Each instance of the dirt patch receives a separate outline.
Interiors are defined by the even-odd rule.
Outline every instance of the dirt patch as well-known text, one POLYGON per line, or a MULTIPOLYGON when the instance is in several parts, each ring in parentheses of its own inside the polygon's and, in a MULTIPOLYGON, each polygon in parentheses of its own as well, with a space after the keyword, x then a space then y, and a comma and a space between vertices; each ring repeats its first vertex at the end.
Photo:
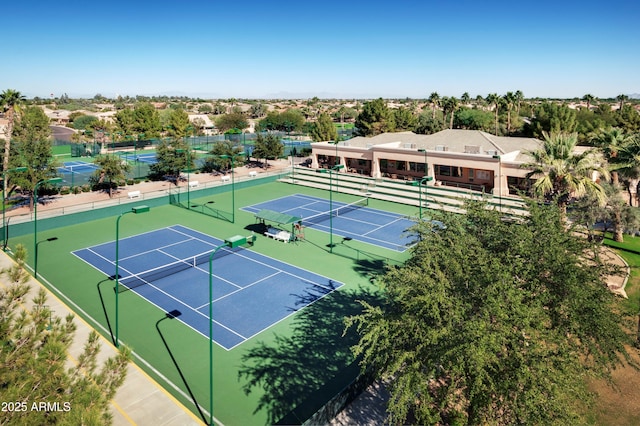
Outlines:
MULTIPOLYGON (((603 380, 594 381, 589 384, 589 389, 597 394, 596 403, 594 409, 596 416, 597 424, 605 424, 609 426, 621 426, 636 425, 640 424, 640 372, 629 365, 624 367, 616 369, 612 375, 613 385, 610 384, 603 380)), ((640 358, 639 351, 635 348, 628 348, 630 354, 636 362, 640 362, 640 358)))

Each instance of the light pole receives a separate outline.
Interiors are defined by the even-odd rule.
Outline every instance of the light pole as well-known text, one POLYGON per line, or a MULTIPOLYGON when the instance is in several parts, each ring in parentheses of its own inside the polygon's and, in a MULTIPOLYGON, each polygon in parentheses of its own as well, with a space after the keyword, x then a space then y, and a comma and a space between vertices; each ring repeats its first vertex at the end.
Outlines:
POLYGON ((147 212, 151 209, 145 205, 133 207, 131 210, 121 213, 116 220, 116 235, 115 258, 115 276, 114 274, 115 283, 115 346, 119 348, 119 340, 118 336, 119 330, 119 302, 118 298, 119 292, 119 227, 120 219, 125 215, 131 213, 138 214, 147 212))
MULTIPOLYGON (((185 151, 185 149, 177 149, 174 151, 178 154, 186 153, 187 169, 186 167, 188 185, 187 188, 187 208, 189 208, 190 204, 190 174, 192 163, 191 157, 190 148, 188 145, 185 151)), ((179 195, 179 190, 178 193, 179 195)))
POLYGON ((336 172, 344 167, 344 165, 335 165, 330 169, 321 169, 315 170, 319 173, 329 173, 330 177, 330 189, 329 187, 330 193, 329 217, 330 233, 330 241, 329 245, 330 253, 332 253, 333 246, 333 226, 332 222, 333 215, 332 184, 332 176, 334 172, 336 172))
POLYGON ((209 356, 210 360, 209 365, 209 379, 210 403, 209 407, 210 415, 210 425, 213 425, 213 317, 212 319, 213 310, 212 306, 213 300, 213 259, 218 250, 225 247, 231 248, 235 248, 246 244, 253 245, 255 241, 255 235, 252 235, 245 237, 238 235, 225 239, 223 244, 216 247, 210 255, 209 258, 209 356))
POLYGON ((428 204, 427 195, 428 187, 427 183, 434 178, 430 176, 423 176, 420 180, 406 183, 412 186, 419 186, 419 219, 422 220, 422 186, 426 187, 425 188, 425 207, 428 208, 428 204))
POLYGON ((58 240, 58 237, 51 237, 45 240, 38 241, 35 246, 35 260, 36 258, 34 265, 34 276, 37 280, 37 273, 38 261, 37 263, 38 255, 38 248, 41 243, 45 242, 49 242, 58 240))
POLYGON ((2 205, 3 209, 2 213, 3 241, 3 250, 6 250, 8 237, 8 233, 6 227, 7 227, 6 222, 6 199, 5 201, 6 193, 5 189, 6 185, 7 174, 11 172, 22 172, 27 170, 27 167, 15 167, 17 168, 8 169, 2 172, 3 183, 2 188, 2 205))
POLYGON ((423 152, 424 154, 424 172, 425 176, 428 176, 428 172, 427 155, 427 150, 425 149, 418 149, 418 152, 423 152))
POLYGON ((230 155, 224 154, 219 155, 219 157, 225 159, 229 159, 231 164, 231 171, 232 193, 232 218, 231 223, 235 223, 235 178, 234 180, 235 172, 234 174, 235 158, 237 156, 243 156, 245 155, 244 151, 230 155))
MULTIPOLYGON (((335 146, 335 163, 332 169, 333 170, 338 170, 343 168, 344 166, 340 167, 341 165, 338 154, 338 148, 339 140, 334 141, 329 143, 336 145, 335 146)), ((337 175, 336 178, 336 191, 339 192, 339 180, 337 175)))
MULTIPOLYGON (((502 184, 501 179, 501 156, 499 155, 494 155, 493 158, 498 160, 498 182, 499 202, 499 210, 501 214, 502 212, 502 193, 501 188, 502 184)), ((494 189, 494 197, 495 195, 495 187, 494 189)))
POLYGON ((33 195, 34 209, 34 276, 37 280, 37 265, 38 261, 37 254, 37 210, 38 199, 37 192, 39 186, 44 183, 58 183, 62 182, 62 178, 52 178, 50 179, 42 180, 36 183, 34 187, 33 195))

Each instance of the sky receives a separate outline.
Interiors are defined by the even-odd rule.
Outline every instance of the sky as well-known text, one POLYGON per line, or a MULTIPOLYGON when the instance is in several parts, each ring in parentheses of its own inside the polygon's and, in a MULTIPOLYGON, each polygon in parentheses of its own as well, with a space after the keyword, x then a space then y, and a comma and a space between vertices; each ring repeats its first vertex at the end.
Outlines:
POLYGON ((518 1, 374 0, 277 1, 163 0, 151 1, 34 1, 10 1, 2 6, 2 35, 0 42, 0 91, 13 88, 29 98, 67 95, 71 97, 172 95, 208 98, 360 98, 426 98, 432 93, 459 97, 466 92, 475 97, 521 90, 526 98, 574 98, 590 94, 600 99, 640 93, 640 3, 636 0, 619 1, 565 0, 518 1))

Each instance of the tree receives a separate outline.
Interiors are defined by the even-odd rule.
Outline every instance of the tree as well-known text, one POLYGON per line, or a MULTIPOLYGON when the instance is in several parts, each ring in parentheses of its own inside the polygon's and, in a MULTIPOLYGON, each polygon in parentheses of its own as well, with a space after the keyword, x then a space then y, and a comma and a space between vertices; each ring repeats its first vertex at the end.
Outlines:
POLYGON ((189 129, 191 125, 188 114, 184 109, 180 108, 176 108, 171 110, 168 117, 167 128, 167 132, 168 136, 174 139, 182 139, 186 137, 189 133, 189 129))
MULTIPOLYGON (((27 99, 20 92, 12 89, 7 89, 0 94, 0 106, 5 114, 7 121, 5 133, 3 167, 3 171, 9 170, 9 165, 11 146, 12 133, 16 116, 20 111, 20 105, 27 99)), ((6 181, 2 183, 6 194, 7 185, 6 181)))
POLYGON ((440 97, 438 93, 436 92, 432 92, 429 97, 428 100, 432 106, 432 119, 435 120, 436 109, 440 104, 440 97))
POLYGON ((587 110, 590 110, 591 105, 596 98, 593 95, 589 94, 585 94, 582 98, 582 100, 586 102, 586 106, 587 110))
POLYGON ((499 114, 500 98, 496 93, 492 93, 487 95, 486 100, 487 104, 492 105, 493 105, 494 109, 495 119, 495 135, 499 137, 498 116, 499 114))
POLYGON ((616 125, 621 128, 628 132, 636 132, 640 131, 640 114, 633 105, 629 104, 625 104, 623 107, 615 111, 613 115, 616 120, 616 125))
POLYGON ((258 131, 271 131, 275 130, 287 132, 300 131, 303 127, 305 123, 305 118, 301 111, 297 109, 289 109, 281 113, 274 111, 269 112, 265 118, 261 120, 256 127, 258 131))
POLYGON ((176 138, 171 140, 162 140, 158 145, 156 151, 157 162, 150 166, 150 174, 155 179, 167 179, 174 182, 177 187, 179 184, 181 172, 186 169, 190 169, 192 165, 189 164, 188 160, 194 161, 188 147, 183 138, 176 138))
POLYGON ((259 118, 265 116, 268 110, 267 106, 261 103, 256 103, 251 106, 250 112, 250 116, 253 118, 259 118))
POLYGON ((133 136, 144 133, 147 138, 159 137, 161 128, 159 113, 152 104, 145 102, 136 104, 135 109, 127 108, 118 111, 115 115, 116 127, 126 136, 133 136))
MULTIPOLYGON (((27 167, 27 171, 14 174, 16 184, 20 186, 24 194, 32 194, 38 182, 57 177, 57 171, 55 157, 53 156, 49 119, 41 108, 37 106, 30 106, 25 108, 19 118, 15 123, 14 132, 14 140, 15 148, 19 162, 14 165, 27 167)), ((33 209, 33 197, 30 195, 30 208, 33 209)))
POLYGON ((244 154, 241 147, 234 144, 232 141, 224 140, 225 141, 220 141, 214 144, 212 149, 209 153, 210 157, 208 157, 203 166, 201 171, 206 172, 219 171, 223 169, 227 170, 230 169, 231 163, 230 158, 222 158, 221 156, 233 157, 238 158, 244 154))
POLYGON ((576 111, 563 104, 561 105, 550 102, 544 102, 536 107, 534 115, 529 126, 529 133, 536 138, 542 138, 544 133, 571 133, 575 131, 577 125, 576 118, 576 111))
POLYGON ((490 132, 493 127, 493 114, 487 111, 477 109, 461 108, 455 116, 455 126, 462 129, 475 130, 480 130, 490 132))
POLYGON ((464 92, 461 96, 460 101, 462 104, 462 106, 468 106, 469 103, 471 99, 470 95, 468 92, 464 92))
POLYGON ((378 98, 378 99, 364 103, 362 111, 356 119, 355 126, 357 129, 357 133, 362 136, 374 136, 383 133, 392 131, 396 128, 392 111, 388 107, 386 103, 382 98, 378 98))
POLYGON ((507 135, 511 135, 511 112, 514 107, 516 102, 516 98, 513 92, 507 92, 503 97, 504 102, 507 110, 507 135))
POLYGON ((338 134, 336 129, 330 116, 326 113, 321 113, 319 116, 317 121, 313 123, 310 135, 313 141, 319 142, 326 141, 334 141, 338 139, 338 134))
POLYGON ((616 171, 627 182, 627 186, 629 193, 629 204, 634 207, 638 207, 638 185, 640 181, 640 134, 635 134, 634 136, 626 138, 619 148, 615 157, 611 159, 611 169, 616 171))
POLYGON ((518 90, 517 90, 514 95, 516 103, 517 114, 519 117, 520 113, 521 105, 524 100, 524 95, 522 91, 518 90))
POLYGON ((432 134, 436 133, 440 131, 444 128, 444 123, 440 117, 433 118, 431 114, 423 113, 418 117, 418 121, 416 127, 416 133, 421 134, 432 134))
MULTIPOLYGON (((131 351, 123 345, 118 354, 105 360, 99 370, 98 356, 100 351, 100 337, 95 331, 91 332, 76 363, 69 367, 67 352, 72 345, 76 328, 72 314, 63 319, 54 316, 46 304, 47 300, 45 291, 41 289, 33 300, 33 306, 29 308, 24 307, 25 299, 30 287, 19 277, 17 281, 11 271, 4 270, 12 282, 8 287, 0 287, 0 327, 2 337, 0 341, 0 398, 4 401, 11 401, 21 405, 22 409, 3 411, 3 423, 10 424, 68 425, 81 424, 110 424, 112 419, 110 402, 125 379, 131 351), (33 409, 31 405, 40 401, 60 402, 59 408, 33 409)), ((22 259, 17 259, 19 264, 23 264, 26 250, 16 250, 16 255, 21 253, 22 259)))
POLYGON ((265 168, 268 168, 268 159, 274 159, 283 156, 284 152, 284 146, 277 135, 273 134, 258 134, 255 143, 252 156, 257 159, 265 159, 265 168))
POLYGON ((450 122, 449 129, 453 129, 454 115, 456 111, 459 107, 459 101, 454 97, 445 97, 442 101, 443 105, 444 115, 450 114, 450 122))
MULTIPOLYGON (((607 162, 613 165, 620 149, 624 145, 629 142, 630 136, 626 135, 621 129, 616 128, 612 128, 607 130, 600 130, 591 142, 602 151, 607 162)), ((619 184, 618 173, 614 166, 611 170, 612 183, 615 185, 619 184)))
POLYGON ((595 172, 607 180, 609 176, 609 171, 602 163, 601 159, 597 157, 595 150, 588 150, 580 154, 574 153, 577 142, 577 134, 557 133, 548 134, 544 132, 544 140, 542 149, 527 152, 534 160, 520 167, 532 170, 525 176, 529 179, 535 179, 531 187, 532 193, 536 196, 543 197, 548 200, 554 200, 560 209, 564 213, 569 202, 572 197, 580 197, 588 193, 593 193, 602 205, 605 200, 605 194, 603 189, 593 178, 595 172))
POLYGON ((619 103, 619 110, 622 110, 624 106, 625 102, 629 100, 629 98, 627 95, 621 94, 617 96, 616 99, 619 103))
POLYGON ((417 124, 417 116, 409 109, 405 107, 401 107, 393 110, 393 118, 395 125, 395 131, 415 131, 417 124))
POLYGON ((281 113, 279 118, 280 120, 280 125, 278 129, 279 130, 289 133, 294 132, 301 131, 305 123, 305 118, 302 112, 298 109, 288 109, 281 113))
POLYGON ((244 114, 240 113, 230 113, 219 116, 215 121, 216 126, 218 130, 224 133, 228 130, 232 129, 236 129, 243 130, 249 126, 248 122, 244 114))
POLYGON ((91 181, 94 185, 99 186, 106 187, 110 198, 112 197, 112 191, 113 187, 126 181, 126 173, 132 168, 126 161, 121 160, 118 156, 110 155, 103 155, 96 158, 94 162, 99 168, 91 178, 91 181))
POLYGON ((392 268, 380 279, 381 293, 386 300, 379 306, 363 302, 363 313, 347 318, 347 328, 356 327, 361 339, 353 348, 363 370, 389 381, 388 424, 574 424, 586 421, 583 411, 593 396, 586 391, 585 378, 597 376, 610 377, 610 370, 624 361, 633 362, 624 348, 632 339, 621 327, 622 315, 614 305, 617 301, 603 283, 603 276, 613 271, 588 241, 567 229, 557 207, 530 204, 530 215, 520 223, 504 221, 498 211, 486 209, 482 203, 471 202, 466 205, 467 215, 444 214, 440 219, 446 225, 434 232, 429 221, 418 224, 419 241, 413 250, 411 259, 402 266, 392 268))

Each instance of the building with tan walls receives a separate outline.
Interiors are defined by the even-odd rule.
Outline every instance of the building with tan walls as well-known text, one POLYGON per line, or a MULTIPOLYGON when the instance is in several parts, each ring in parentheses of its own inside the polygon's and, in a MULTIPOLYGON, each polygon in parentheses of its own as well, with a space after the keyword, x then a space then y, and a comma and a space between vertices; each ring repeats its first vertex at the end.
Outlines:
POLYGON ((528 171, 520 166, 532 160, 527 152, 542 148, 542 141, 531 138, 494 136, 483 131, 448 129, 431 135, 419 135, 412 132, 385 133, 372 137, 358 137, 345 141, 312 143, 312 168, 330 168, 336 165, 342 165, 341 173, 353 173, 379 178, 384 177, 405 180, 416 180, 426 176, 435 178, 429 185, 445 185, 462 187, 492 193, 503 196, 518 189, 525 189, 527 184, 525 177, 528 171))

